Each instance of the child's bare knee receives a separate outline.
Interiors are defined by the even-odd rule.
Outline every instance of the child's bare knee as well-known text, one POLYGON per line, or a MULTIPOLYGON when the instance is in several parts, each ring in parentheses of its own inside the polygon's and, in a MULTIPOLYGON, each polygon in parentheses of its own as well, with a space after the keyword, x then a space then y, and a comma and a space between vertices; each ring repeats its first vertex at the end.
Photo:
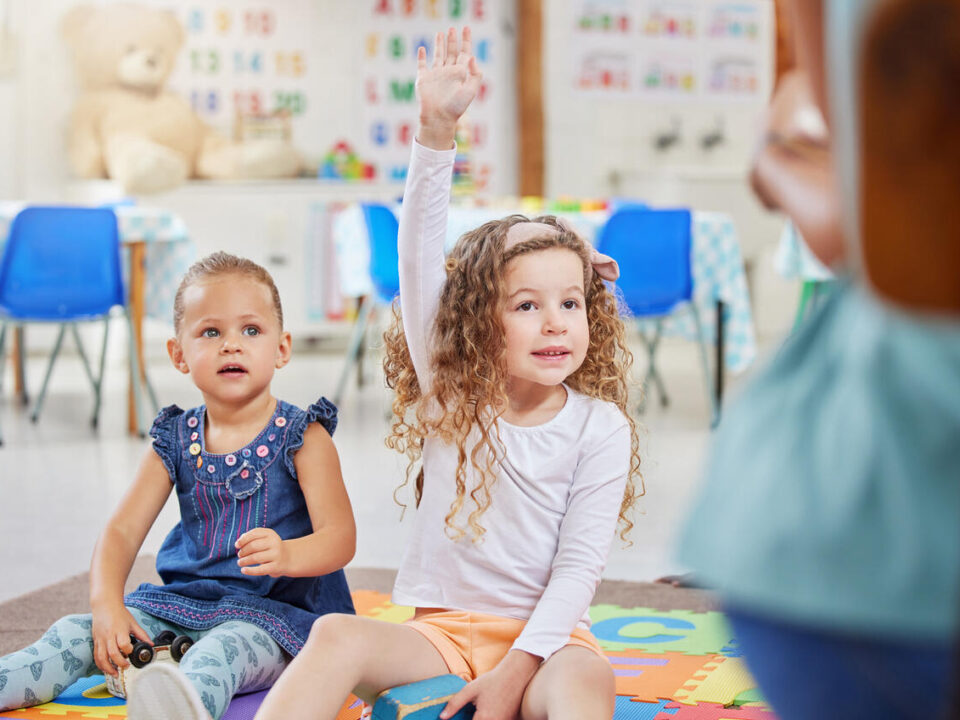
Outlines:
POLYGON ((355 627, 356 617, 352 615, 337 613, 329 613, 320 617, 312 624, 308 644, 313 645, 321 645, 326 648, 333 647, 343 647, 349 643, 352 634, 355 638, 356 631, 355 627))

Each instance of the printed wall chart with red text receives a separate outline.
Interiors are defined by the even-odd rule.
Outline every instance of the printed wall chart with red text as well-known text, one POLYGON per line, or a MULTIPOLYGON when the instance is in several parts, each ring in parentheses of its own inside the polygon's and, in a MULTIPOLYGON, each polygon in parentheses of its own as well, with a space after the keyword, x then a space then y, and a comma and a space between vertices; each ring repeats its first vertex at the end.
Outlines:
POLYGON ((640 97, 658 101, 737 102, 761 102, 770 94, 773 78, 774 41, 773 8, 771 0, 576 0, 572 32, 572 83, 578 91, 605 96, 640 97))

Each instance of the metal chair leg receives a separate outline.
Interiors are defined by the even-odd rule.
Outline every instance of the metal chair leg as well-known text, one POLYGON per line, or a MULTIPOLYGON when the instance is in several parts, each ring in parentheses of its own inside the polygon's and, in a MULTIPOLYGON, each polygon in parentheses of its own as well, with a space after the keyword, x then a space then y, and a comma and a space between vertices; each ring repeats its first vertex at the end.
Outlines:
POLYGON ((711 413, 711 428, 715 428, 719 421, 719 407, 714 389, 709 367, 707 350, 700 315, 695 303, 691 302, 689 305, 693 318, 700 350, 701 360, 708 399, 708 403, 711 413))
POLYGON ((29 398, 27 389, 26 372, 26 337, 24 325, 16 325, 13 331, 17 334, 18 356, 18 360, 22 384, 20 395, 20 400, 23 407, 29 406, 29 398))
POLYGON ((6 367, 5 344, 7 329, 7 323, 0 323, 0 393, 2 393, 3 384, 6 367))
POLYGON ((155 389, 151 381, 145 366, 143 379, 149 399, 153 409, 154 415, 158 414, 160 409, 155 389))
POLYGON ((83 345, 78 328, 76 323, 71 323, 70 328, 83 366, 94 393, 97 393, 97 380, 93 373, 91 366, 83 345))
POLYGON ((110 319, 109 314, 104 320, 104 329, 99 366, 99 370, 95 386, 95 403, 93 413, 91 419, 91 426, 96 429, 99 423, 99 416, 102 400, 103 383, 109 332, 110 319))
POLYGON ((370 317, 373 311, 374 301, 372 297, 366 296, 361 301, 350 342, 346 353, 344 363, 333 399, 334 404, 339 406, 343 398, 350 374, 354 366, 358 363, 370 317))
POLYGON ((666 408, 669 404, 669 398, 666 392, 665 385, 656 366, 656 351, 662 336, 662 320, 658 318, 655 322, 655 329, 652 337, 648 337, 642 328, 639 332, 641 340, 647 351, 648 359, 648 368, 642 384, 643 398, 638 408, 638 412, 644 412, 651 382, 654 384, 660 398, 661 407, 666 408))
POLYGON ((34 424, 38 421, 47 390, 49 381, 52 374, 52 370, 62 345, 63 340, 66 332, 67 324, 61 324, 57 339, 49 361, 41 389, 31 416, 31 420, 34 424))
POLYGON ((655 334, 648 348, 649 352, 649 357, 648 376, 655 382, 661 401, 661 407, 666 408, 669 404, 669 399, 662 378, 656 365, 656 353, 659 343, 662 338, 662 320, 657 318, 655 326, 655 334))

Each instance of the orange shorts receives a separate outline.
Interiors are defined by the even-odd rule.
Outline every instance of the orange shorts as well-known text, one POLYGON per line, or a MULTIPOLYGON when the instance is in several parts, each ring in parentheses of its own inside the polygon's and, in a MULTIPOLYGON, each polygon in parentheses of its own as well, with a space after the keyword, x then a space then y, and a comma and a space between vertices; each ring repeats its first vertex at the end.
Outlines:
MULTIPOLYGON (((451 673, 459 676, 468 682, 494 668, 507 653, 526 625, 526 621, 487 614, 447 610, 418 610, 414 618, 405 624, 423 634, 441 655, 451 673)), ((587 630, 575 628, 565 646, 580 646, 593 651, 602 658, 607 659, 594 636, 587 630)))

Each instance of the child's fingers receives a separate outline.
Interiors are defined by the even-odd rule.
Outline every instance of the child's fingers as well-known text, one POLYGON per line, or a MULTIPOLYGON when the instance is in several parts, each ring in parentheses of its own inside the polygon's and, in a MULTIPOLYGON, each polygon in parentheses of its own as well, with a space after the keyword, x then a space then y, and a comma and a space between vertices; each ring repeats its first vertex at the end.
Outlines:
POLYGON ((269 550, 273 545, 269 539, 264 537, 265 538, 255 538, 244 545, 238 552, 238 557, 242 558, 247 557, 253 554, 269 550))
POLYGON ((244 547, 244 546, 258 535, 258 529, 254 529, 246 532, 241 535, 235 542, 235 546, 238 550, 244 547))
POLYGON ((110 662, 117 668, 123 667, 127 667, 129 663, 121 651, 116 641, 112 640, 107 643, 107 655, 110 662))
POLYGON ((105 643, 95 639, 94 644, 94 657, 97 667, 106 674, 115 675, 117 674, 116 670, 110 662, 108 656, 105 643))
POLYGON ((463 688, 450 699, 439 716, 441 720, 445 720, 458 712, 461 708, 474 699, 476 693, 472 683, 470 683, 463 688))
POLYGON ((427 67, 426 58, 426 48, 422 45, 418 47, 417 56, 417 64, 418 72, 424 71, 427 67))
POLYGON ((434 58, 433 67, 436 68, 442 65, 445 52, 445 36, 443 32, 438 32, 435 37, 434 46, 434 58))
POLYGON ((450 27, 447 34, 444 63, 447 64, 452 64, 456 62, 458 56, 457 43, 457 35, 455 27, 450 27))
POLYGON ((272 531, 267 528, 255 528, 242 534, 235 543, 235 547, 239 549, 257 540, 269 537, 271 535, 272 531))
POLYGON ((460 52, 462 56, 470 56, 472 52, 472 40, 470 26, 464 26, 462 33, 462 38, 460 52))
POLYGON ((257 564, 253 566, 247 566, 241 567, 241 572, 245 575, 257 576, 272 575, 276 566, 274 562, 270 561, 257 564))
POLYGON ((116 637, 117 644, 120 650, 125 656, 130 654, 133 649, 133 644, 130 639, 129 633, 118 633, 116 637))
MULTIPOLYGON (((139 639, 153 646, 153 641, 149 634, 137 623, 134 621, 130 629, 130 631, 139 639)), ((131 648, 132 651, 132 645, 131 648)))
POLYGON ((275 559, 275 553, 265 549, 261 551, 246 555, 238 560, 238 565, 241 567, 245 567, 262 564, 271 561, 275 559))

